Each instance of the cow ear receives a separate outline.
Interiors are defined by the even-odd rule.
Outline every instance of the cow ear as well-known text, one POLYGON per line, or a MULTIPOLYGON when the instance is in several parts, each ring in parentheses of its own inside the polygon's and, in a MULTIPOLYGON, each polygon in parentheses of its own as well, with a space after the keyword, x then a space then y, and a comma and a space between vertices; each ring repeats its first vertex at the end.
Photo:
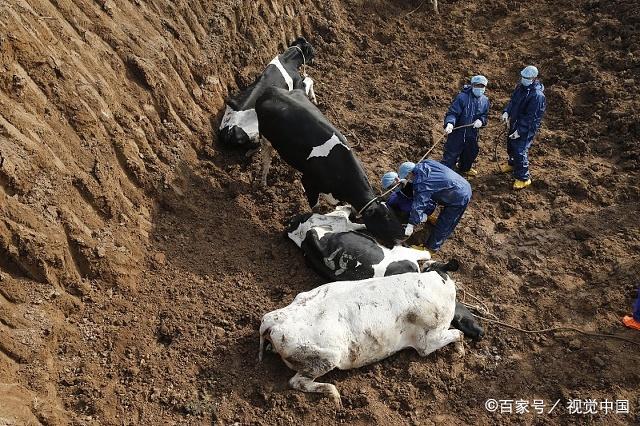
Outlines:
POLYGON ((307 40, 303 37, 298 37, 291 43, 289 47, 292 47, 297 45, 301 47, 305 46, 308 44, 307 40))

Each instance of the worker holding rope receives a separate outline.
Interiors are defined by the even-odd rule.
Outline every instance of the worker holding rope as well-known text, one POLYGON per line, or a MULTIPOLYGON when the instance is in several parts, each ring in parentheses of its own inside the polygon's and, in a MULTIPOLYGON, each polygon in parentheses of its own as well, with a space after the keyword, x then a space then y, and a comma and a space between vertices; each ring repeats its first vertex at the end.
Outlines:
POLYGON ((470 184, 461 176, 440 162, 428 159, 417 164, 406 162, 401 165, 398 172, 398 177, 413 185, 413 201, 408 223, 405 229, 405 237, 410 237, 414 231, 414 227, 425 221, 432 212, 436 204, 440 205, 441 209, 432 231, 424 245, 411 246, 418 249, 427 250, 432 254, 439 250, 447 238, 451 235, 461 218, 471 198, 472 193, 470 184))
POLYGON ((546 103, 543 84, 538 79, 538 69, 531 65, 524 68, 521 72, 521 80, 512 94, 509 102, 503 112, 502 119, 508 128, 507 135, 507 143, 508 163, 500 167, 501 172, 506 173, 512 172, 515 179, 513 186, 515 190, 523 189, 532 184, 529 172, 528 151, 535 135, 538 130, 546 108, 546 103))
POLYGON ((480 128, 487 125, 487 116, 490 105, 488 98, 484 95, 488 81, 484 75, 476 75, 470 79, 471 85, 466 85, 453 101, 444 118, 444 132, 448 137, 444 147, 444 153, 442 162, 454 171, 457 163, 457 171, 462 175, 472 177, 477 175, 477 171, 471 167, 479 154, 478 136, 480 128), (459 129, 454 129, 455 125, 459 129))

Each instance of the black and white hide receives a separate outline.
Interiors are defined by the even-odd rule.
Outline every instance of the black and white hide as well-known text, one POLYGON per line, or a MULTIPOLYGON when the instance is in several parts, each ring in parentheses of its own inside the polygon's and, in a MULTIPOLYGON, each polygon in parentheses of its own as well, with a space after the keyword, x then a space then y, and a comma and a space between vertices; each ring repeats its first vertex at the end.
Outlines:
POLYGON ((223 145, 250 148, 256 148, 260 145, 258 122, 255 109, 256 100, 261 96, 267 87, 278 87, 288 90, 303 89, 314 102, 316 102, 312 79, 305 75, 301 75, 299 71, 300 66, 312 63, 314 56, 314 49, 304 38, 300 37, 294 41, 286 51, 273 59, 251 85, 227 101, 225 113, 221 122, 218 133, 218 139, 223 145))
POLYGON ((309 205, 313 208, 318 203, 320 194, 324 194, 333 199, 348 203, 360 212, 368 231, 388 247, 392 247, 404 239, 404 229, 395 215, 385 203, 378 200, 361 164, 348 145, 346 139, 308 99, 302 90, 289 91, 277 88, 268 88, 255 104, 261 135, 266 138, 284 161, 303 174, 301 179, 309 205))

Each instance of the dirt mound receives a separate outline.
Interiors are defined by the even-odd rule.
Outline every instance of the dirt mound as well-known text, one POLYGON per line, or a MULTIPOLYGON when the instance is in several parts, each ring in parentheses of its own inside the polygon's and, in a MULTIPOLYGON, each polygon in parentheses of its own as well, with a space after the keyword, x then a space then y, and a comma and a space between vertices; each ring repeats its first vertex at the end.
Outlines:
MULTIPOLYGON (((93 423, 97 424, 338 422, 419 423, 489 423, 497 419, 483 409, 485 399, 629 399, 632 414, 606 416, 608 424, 638 421, 638 350, 621 342, 562 335, 525 336, 488 325, 487 338, 471 347, 464 361, 452 361, 446 349, 422 360, 410 350, 370 367, 327 375, 343 393, 345 410, 336 411, 327 400, 286 389, 290 371, 274 356, 257 366, 257 329, 262 313, 286 304, 299 292, 321 284, 293 245, 281 237, 284 221, 307 208, 296 174, 276 158, 266 191, 253 186, 258 162, 216 146, 213 136, 226 95, 246 85, 287 42, 303 33, 319 53, 313 69, 321 109, 348 137, 373 181, 403 160, 419 158, 439 135, 440 121, 455 92, 473 73, 487 74, 494 126, 524 63, 538 65, 550 106, 531 153, 534 184, 529 192, 511 193, 508 178, 494 174, 493 142, 500 128, 491 126, 482 135, 479 177, 473 180, 474 199, 454 237, 446 244, 441 257, 457 257, 464 266, 456 278, 503 319, 531 329, 570 323, 590 330, 635 337, 620 329, 619 318, 630 306, 640 271, 640 179, 640 104, 634 92, 640 77, 640 15, 634 2, 589 0, 527 3, 498 0, 441 3, 438 15, 416 1, 164 1, 11 1, 0 4, 0 308, 0 421, 29 424, 93 423)), ((543 421, 563 424, 577 419, 561 409, 543 421)))

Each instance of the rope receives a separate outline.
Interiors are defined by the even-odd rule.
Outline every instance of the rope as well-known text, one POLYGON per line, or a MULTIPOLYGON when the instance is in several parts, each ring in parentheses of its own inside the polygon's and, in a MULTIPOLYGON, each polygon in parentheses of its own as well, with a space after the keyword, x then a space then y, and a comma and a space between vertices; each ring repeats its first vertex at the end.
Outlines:
POLYGON ((494 159, 496 166, 496 168, 499 173, 501 172, 499 159, 498 154, 498 148, 500 145, 501 140, 507 129, 503 127, 503 130, 499 132, 497 136, 495 137, 494 152, 494 159))
MULTIPOLYGON (((448 134, 443 134, 433 145, 421 158, 416 164, 422 162, 435 148, 438 144, 448 136, 448 134)), ((456 127, 453 128, 452 131, 459 129, 473 126, 473 123, 469 124, 456 127)))
POLYGON ((595 337, 607 338, 620 340, 629 343, 640 346, 640 342, 629 339, 619 336, 608 334, 592 333, 573 327, 566 326, 554 327, 538 330, 528 330, 497 320, 486 318, 475 314, 476 317, 491 323, 494 323, 527 334, 539 334, 557 331, 572 331, 586 336, 595 337))
POLYGON ((403 19, 412 14, 422 7, 425 4, 426 0, 423 0, 420 4, 420 5, 403 16, 402 19, 403 19))
POLYGON ((362 212, 366 210, 371 204, 380 198, 380 196, 377 196, 373 198, 367 203, 366 203, 364 207, 357 212, 357 216, 360 216, 362 212))
POLYGON ((291 48, 295 48, 299 50, 302 56, 303 60, 302 71, 302 75, 303 77, 307 77, 308 76, 306 72, 306 59, 304 53, 300 47, 296 45, 289 47, 291 48))
POLYGON ((629 343, 640 346, 640 342, 614 335, 587 332, 583 330, 574 327, 566 326, 553 327, 537 330, 527 330, 511 324, 500 321, 496 315, 492 314, 482 300, 467 291, 462 287, 458 285, 463 293, 463 300, 467 294, 482 305, 482 308, 462 302, 461 302, 465 307, 473 309, 477 312, 480 312, 494 318, 488 318, 480 315, 474 314, 474 316, 480 319, 527 334, 539 334, 548 333, 556 331, 572 331, 586 336, 595 337, 607 338, 620 340, 629 343))

